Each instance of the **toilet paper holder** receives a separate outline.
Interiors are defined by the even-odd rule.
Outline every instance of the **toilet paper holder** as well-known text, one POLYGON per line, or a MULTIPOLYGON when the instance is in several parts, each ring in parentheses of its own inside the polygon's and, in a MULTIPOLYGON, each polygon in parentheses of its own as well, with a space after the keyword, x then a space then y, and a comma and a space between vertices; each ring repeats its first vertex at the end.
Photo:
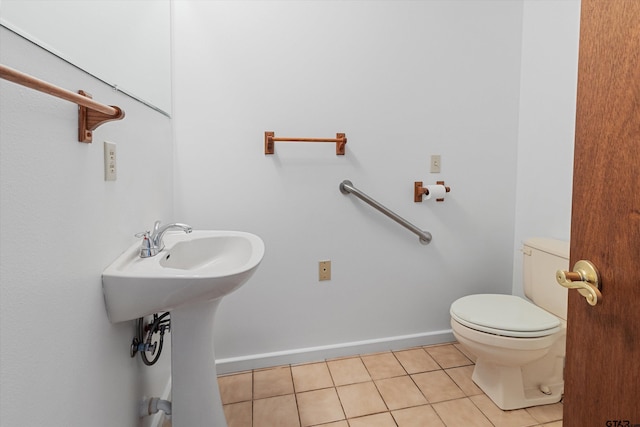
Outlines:
MULTIPOLYGON (((423 196, 429 194, 429 189, 423 186, 423 182, 419 181, 414 183, 414 202, 423 202, 423 196)), ((441 185, 445 186, 446 193, 450 193, 450 187, 446 186, 444 181, 436 181, 436 185, 441 185)), ((439 202, 443 202, 445 198, 437 198, 436 201, 439 202)))

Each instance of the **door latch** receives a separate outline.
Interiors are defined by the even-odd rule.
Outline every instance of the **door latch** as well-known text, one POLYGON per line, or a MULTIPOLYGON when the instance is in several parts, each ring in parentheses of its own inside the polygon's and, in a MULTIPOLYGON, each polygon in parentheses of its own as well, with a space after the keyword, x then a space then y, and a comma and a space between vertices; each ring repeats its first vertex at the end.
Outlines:
POLYGON ((577 289, 580 294, 584 296, 588 303, 592 306, 597 305, 602 299, 602 295, 600 291, 600 278, 599 273, 595 266, 590 261, 584 260, 580 260, 575 264, 572 272, 561 270, 556 271, 556 281, 562 286, 571 289, 577 289))

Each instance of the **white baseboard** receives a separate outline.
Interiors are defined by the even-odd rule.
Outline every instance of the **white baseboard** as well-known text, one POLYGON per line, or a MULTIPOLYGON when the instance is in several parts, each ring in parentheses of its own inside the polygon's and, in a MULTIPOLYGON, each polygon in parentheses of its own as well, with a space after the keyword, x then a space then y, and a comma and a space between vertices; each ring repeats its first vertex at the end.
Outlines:
POLYGON ((445 343, 455 341, 451 328, 446 330, 407 335, 344 343, 274 352, 221 359, 216 360, 217 371, 218 375, 276 366, 314 362, 332 358, 358 355, 363 354, 405 349, 413 347, 445 343))

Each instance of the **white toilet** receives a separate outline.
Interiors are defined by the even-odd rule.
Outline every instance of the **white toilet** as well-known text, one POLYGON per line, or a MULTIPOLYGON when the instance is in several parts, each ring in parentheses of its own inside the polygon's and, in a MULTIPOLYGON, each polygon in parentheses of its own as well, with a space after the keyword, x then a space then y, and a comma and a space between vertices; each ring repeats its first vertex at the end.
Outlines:
POLYGON ((564 389, 563 375, 566 338, 567 289, 558 285, 555 279, 556 270, 569 270, 569 242, 543 238, 534 238, 525 242, 523 249, 523 271, 524 293, 532 302, 514 295, 482 294, 465 296, 453 302, 450 309, 452 331, 459 343, 476 358, 472 379, 501 409, 507 410, 560 402, 564 389))

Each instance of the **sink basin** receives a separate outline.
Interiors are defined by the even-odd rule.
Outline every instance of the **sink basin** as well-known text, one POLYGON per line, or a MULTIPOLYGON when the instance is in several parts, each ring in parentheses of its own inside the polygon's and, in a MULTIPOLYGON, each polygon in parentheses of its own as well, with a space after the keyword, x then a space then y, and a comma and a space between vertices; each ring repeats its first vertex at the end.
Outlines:
POLYGON ((189 234, 182 232, 167 232, 164 237, 165 249, 155 256, 148 258, 139 258, 140 242, 134 244, 102 272, 103 288, 108 315, 111 322, 115 323, 135 319, 158 312, 169 311, 181 306, 195 301, 210 300, 224 296, 241 286, 253 273, 259 264, 264 254, 264 244, 258 236, 249 233, 232 231, 202 230, 195 230, 189 234))
POLYGON ((172 409, 172 427, 216 426, 227 427, 217 382, 213 337, 214 321, 217 308, 223 297, 244 284, 256 270, 264 255, 264 242, 257 236, 244 232, 195 230, 188 234, 181 232, 167 232, 164 236, 165 248, 154 257, 140 258, 140 242, 133 245, 103 271, 103 289, 108 316, 112 323, 127 321, 158 312, 170 311, 172 340, 171 351, 172 409))

